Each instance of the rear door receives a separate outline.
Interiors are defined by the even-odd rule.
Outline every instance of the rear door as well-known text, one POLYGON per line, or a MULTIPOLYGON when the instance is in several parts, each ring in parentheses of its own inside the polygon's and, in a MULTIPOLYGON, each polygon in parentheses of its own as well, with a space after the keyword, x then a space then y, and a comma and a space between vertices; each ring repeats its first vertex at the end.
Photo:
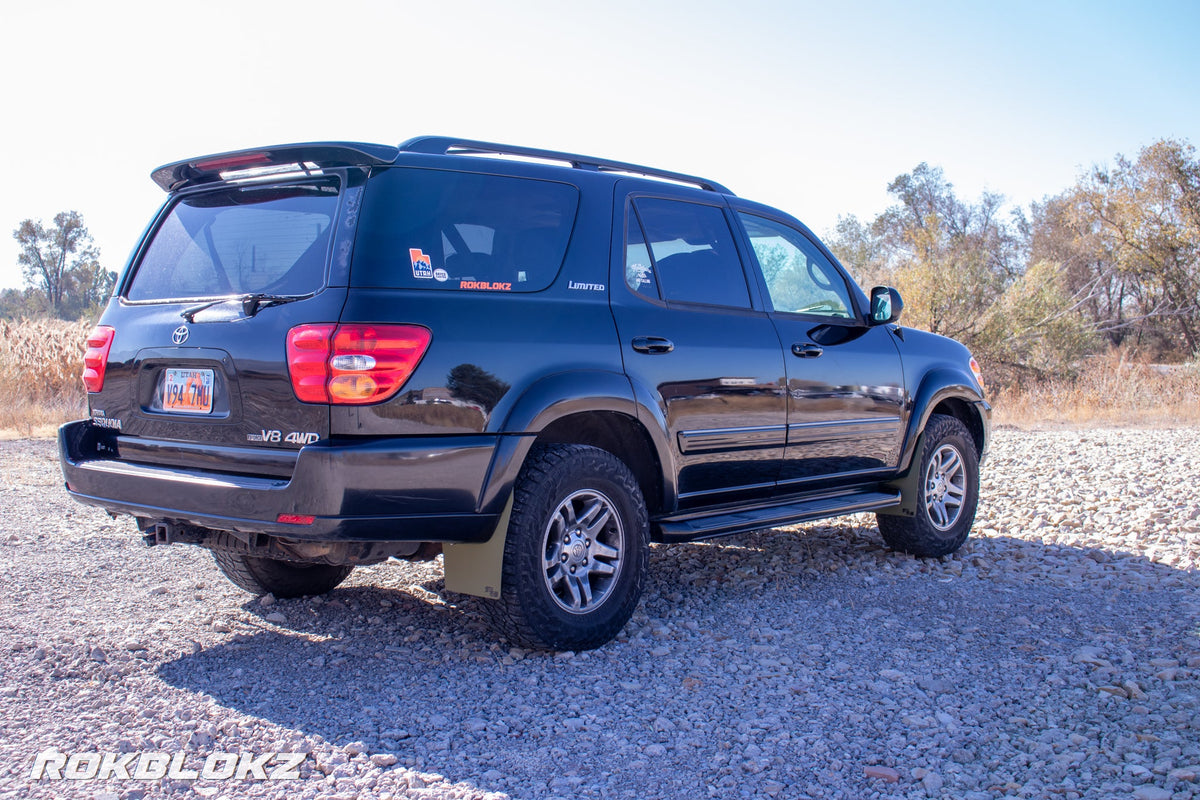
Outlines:
POLYGON ((146 459, 203 464, 205 447, 232 446, 287 451, 328 437, 329 406, 297 401, 288 372, 287 331, 303 323, 336 323, 345 300, 345 264, 333 255, 347 250, 353 231, 339 222, 356 203, 358 188, 347 188, 347 172, 277 184, 229 185, 184 192, 170 199, 142 245, 101 322, 115 329, 103 390, 89 397, 93 419, 122 434, 122 456, 142 453, 146 459))
POLYGON ((624 234, 614 256, 611 303, 619 333, 626 371, 633 381, 653 396, 664 412, 676 464, 681 507, 717 502, 730 492, 767 494, 774 488, 786 439, 786 402, 782 387, 783 361, 777 334, 761 303, 757 287, 748 280, 722 196, 701 192, 635 194, 627 198, 619 183, 616 219, 623 221, 624 234))

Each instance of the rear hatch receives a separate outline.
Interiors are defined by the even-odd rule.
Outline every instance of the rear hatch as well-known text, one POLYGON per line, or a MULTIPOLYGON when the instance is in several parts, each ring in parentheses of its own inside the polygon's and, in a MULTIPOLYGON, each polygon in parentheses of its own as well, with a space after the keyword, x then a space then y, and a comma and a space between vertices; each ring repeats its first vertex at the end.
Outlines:
POLYGON ((346 297, 346 276, 361 186, 369 165, 388 161, 387 152, 358 152, 349 147, 323 145, 229 154, 167 166, 155 172, 155 180, 174 191, 133 257, 89 347, 88 369, 94 371, 89 399, 92 421, 114 433, 121 460, 260 474, 289 475, 298 449, 329 437, 329 405, 324 402, 299 400, 289 365, 289 333, 301 327, 336 324, 346 297))

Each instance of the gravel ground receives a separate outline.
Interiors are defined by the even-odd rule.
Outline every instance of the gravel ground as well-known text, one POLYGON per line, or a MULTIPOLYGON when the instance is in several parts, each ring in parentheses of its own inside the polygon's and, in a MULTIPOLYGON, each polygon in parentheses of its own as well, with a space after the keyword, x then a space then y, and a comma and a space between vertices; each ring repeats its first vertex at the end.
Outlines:
POLYGON ((483 623, 478 600, 443 593, 440 565, 392 564, 357 570, 342 587, 318 599, 261 602, 232 587, 198 547, 143 547, 131 523, 72 503, 61 490, 52 441, 0 442, 4 497, 0 516, 0 798, 288 797, 405 798, 924 798, 1200 798, 1200 454, 1197 430, 1006 431, 997 430, 974 535, 953 559, 919 560, 886 551, 869 515, 689 545, 654 546, 649 591, 620 639, 593 653, 524 653, 497 641, 483 623), (62 753, 168 753, 182 769, 200 770, 212 754, 304 753, 299 780, 229 779, 31 780, 36 754, 49 749, 62 753))

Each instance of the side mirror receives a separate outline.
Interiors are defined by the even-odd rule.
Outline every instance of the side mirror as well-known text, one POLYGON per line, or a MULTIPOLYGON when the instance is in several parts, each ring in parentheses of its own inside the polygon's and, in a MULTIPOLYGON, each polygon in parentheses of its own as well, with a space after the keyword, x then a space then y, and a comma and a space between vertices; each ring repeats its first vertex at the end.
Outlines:
POLYGON ((870 293, 871 308, 870 313, 870 324, 875 325, 887 324, 899 321, 904 305, 903 301, 898 291, 892 287, 882 286, 875 286, 870 293))

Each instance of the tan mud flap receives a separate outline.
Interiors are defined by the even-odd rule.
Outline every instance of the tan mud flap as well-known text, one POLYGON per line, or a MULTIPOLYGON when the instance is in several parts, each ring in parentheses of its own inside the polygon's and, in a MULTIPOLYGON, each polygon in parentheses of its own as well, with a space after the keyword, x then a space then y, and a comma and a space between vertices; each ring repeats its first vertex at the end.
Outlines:
POLYGON ((444 549, 445 588, 449 591, 492 599, 499 599, 501 590, 504 550, 513 502, 511 493, 490 540, 477 543, 445 543, 444 549))

